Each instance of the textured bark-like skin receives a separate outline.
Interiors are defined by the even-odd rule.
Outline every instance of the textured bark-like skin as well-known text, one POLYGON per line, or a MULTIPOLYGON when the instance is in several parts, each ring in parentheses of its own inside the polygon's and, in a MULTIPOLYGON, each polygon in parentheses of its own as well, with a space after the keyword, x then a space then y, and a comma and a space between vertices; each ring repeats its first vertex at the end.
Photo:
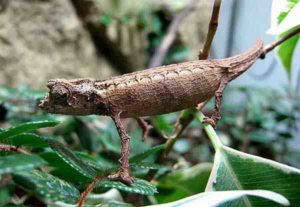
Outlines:
POLYGON ((230 58, 217 60, 201 60, 153 68, 142 71, 131 73, 101 81, 90 79, 64 80, 51 80, 47 83, 50 91, 40 105, 44 109, 51 113, 75 115, 85 115, 94 114, 111 116, 115 122, 121 141, 122 146, 119 171, 115 174, 109 176, 109 179, 120 180, 128 184, 133 183, 134 179, 130 176, 129 169, 129 146, 130 138, 126 132, 120 118, 148 116, 169 113, 191 107, 210 98, 215 94, 216 98, 216 110, 211 118, 204 121, 214 124, 220 117, 220 110, 222 93, 226 85, 231 81, 249 68, 263 52, 263 45, 261 41, 258 41, 253 48, 242 54, 230 58))
POLYGON ((49 80, 48 85, 50 92, 42 102, 40 106, 51 113, 78 115, 85 115, 94 114, 111 116, 111 109, 120 113, 121 118, 149 116, 168 113, 177 111, 194 106, 199 103, 213 96, 219 87, 222 78, 226 78, 230 81, 238 76, 249 68, 263 52, 263 45, 261 41, 258 41, 253 48, 242 54, 227 59, 211 60, 200 60, 158 67, 114 77, 103 81, 89 79, 63 80, 65 79, 49 80))

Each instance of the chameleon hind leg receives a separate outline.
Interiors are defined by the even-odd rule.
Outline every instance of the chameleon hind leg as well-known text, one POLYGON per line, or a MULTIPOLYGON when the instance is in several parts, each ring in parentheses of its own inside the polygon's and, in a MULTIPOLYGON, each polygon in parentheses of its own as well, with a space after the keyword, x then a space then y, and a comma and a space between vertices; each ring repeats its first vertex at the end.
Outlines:
POLYGON ((145 141, 148 136, 149 132, 152 128, 152 126, 147 123, 143 118, 137 117, 139 118, 135 118, 139 125, 142 129, 143 130, 143 134, 142 141, 145 141))
POLYGON ((124 126, 122 122, 120 117, 120 113, 117 113, 112 116, 113 121, 114 121, 121 140, 121 156, 119 160, 120 165, 119 169, 117 173, 112 175, 109 175, 108 178, 112 180, 118 180, 124 182, 122 183, 131 184, 135 181, 134 180, 130 175, 129 170, 129 159, 130 145, 129 147, 130 142, 130 138, 128 134, 127 134, 124 126))
POLYGON ((215 108, 213 113, 211 117, 206 117, 203 119, 203 123, 207 123, 213 126, 213 127, 217 127, 216 126, 221 117, 220 110, 221 112, 221 105, 223 93, 225 88, 230 81, 230 78, 226 77, 223 77, 221 80, 219 87, 215 93, 215 108))

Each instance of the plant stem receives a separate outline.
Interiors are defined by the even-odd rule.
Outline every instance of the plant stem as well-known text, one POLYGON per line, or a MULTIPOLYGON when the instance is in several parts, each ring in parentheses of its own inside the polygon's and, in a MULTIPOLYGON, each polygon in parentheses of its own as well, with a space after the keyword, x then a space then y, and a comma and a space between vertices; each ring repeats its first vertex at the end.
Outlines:
MULTIPOLYGON (((210 125, 204 122, 203 127, 208 137, 212 143, 213 147, 214 147, 215 151, 218 151, 223 145, 220 139, 216 133, 213 127, 210 125)), ((198 121, 202 123, 203 122, 203 118, 205 117, 203 113, 199 111, 199 112, 195 114, 195 117, 198 121)))
POLYGON ((200 51, 199 56, 198 55, 199 60, 203 60, 208 59, 211 48, 212 42, 213 40, 218 27, 219 12, 220 10, 221 4, 221 0, 215 0, 213 5, 213 9, 211 18, 210 20, 208 32, 205 43, 204 44, 203 50, 200 51))
POLYGON ((300 34, 300 27, 298 28, 297 28, 293 31, 285 35, 281 38, 271 43, 264 48, 264 53, 260 56, 262 57, 259 57, 263 59, 267 53, 271 51, 276 47, 289 39, 295 36, 300 34))

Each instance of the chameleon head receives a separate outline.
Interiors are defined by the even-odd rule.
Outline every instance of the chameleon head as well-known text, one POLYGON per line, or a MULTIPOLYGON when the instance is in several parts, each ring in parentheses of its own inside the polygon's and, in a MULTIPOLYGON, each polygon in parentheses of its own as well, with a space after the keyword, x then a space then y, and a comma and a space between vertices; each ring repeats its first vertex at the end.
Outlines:
POLYGON ((48 81, 47 87, 49 88, 49 92, 41 102, 39 106, 43 109, 50 113, 72 115, 81 115, 100 114, 104 115, 107 114, 107 110, 105 106, 106 105, 101 97, 93 87, 94 83, 93 81, 88 79, 72 80, 57 79, 48 81))

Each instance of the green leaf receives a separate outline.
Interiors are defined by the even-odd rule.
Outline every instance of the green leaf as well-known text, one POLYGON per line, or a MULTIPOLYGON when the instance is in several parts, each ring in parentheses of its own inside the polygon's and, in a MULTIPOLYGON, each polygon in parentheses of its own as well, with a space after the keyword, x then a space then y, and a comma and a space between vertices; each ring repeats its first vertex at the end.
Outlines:
POLYGON ((10 201, 10 198, 9 189, 2 186, 1 185, 0 192, 0 206, 4 206, 6 204, 10 201))
POLYGON ((117 131, 114 123, 113 122, 109 122, 107 128, 106 128, 103 130, 101 130, 101 138, 100 140, 105 147, 107 149, 115 153, 120 153, 121 146, 120 141, 119 135, 117 131))
POLYGON ((47 173, 42 172, 37 170, 27 171, 15 173, 13 175, 13 179, 15 183, 23 188, 28 191, 34 193, 43 198, 47 198, 56 201, 61 201, 69 203, 77 203, 80 193, 75 187, 68 183, 62 180, 47 173))
MULTIPOLYGON (((292 31, 300 26, 299 18, 300 8, 300 0, 287 0, 285 1, 273 1, 272 12, 272 25, 268 32, 268 33, 280 36, 281 37, 292 31)), ((298 35, 291 38, 280 45, 277 51, 279 59, 288 74, 290 80, 292 66, 292 62, 295 50, 299 39, 299 35, 298 35)))
MULTIPOLYGON (((254 189, 270 190, 285 196, 290 202, 292 206, 297 206, 300 202, 300 170, 269 160, 255 156, 240 152, 224 146, 220 146, 216 153, 212 172, 207 186, 207 190, 223 191, 226 190, 256 190, 254 189)), ((257 207, 264 206, 278 206, 271 202, 261 199, 245 198, 237 202, 228 204, 228 206, 253 206, 257 207)))
MULTIPOLYGON (((96 205, 84 204, 83 207, 135 207, 131 205, 130 204, 116 201, 106 201, 104 202, 100 202, 100 204, 96 205)), ((76 205, 71 205, 58 201, 57 203, 56 201, 54 205, 47 206, 50 207, 77 207, 77 205, 75 206, 76 205)))
MULTIPOLYGON (((147 207, 189 207, 194 206, 209 207, 226 206, 221 204, 229 204, 228 206, 233 206, 228 202, 233 201, 239 199, 245 196, 253 196, 260 197, 266 199, 268 199, 283 205, 288 206, 289 204, 288 200, 279 194, 275 193, 271 191, 259 190, 251 190, 247 191, 228 191, 210 192, 202 193, 182 199, 171 203, 162 204, 156 205, 151 205, 147 207)), ((241 205, 244 206, 248 206, 246 205, 241 205)))
POLYGON ((19 134, 15 136, 9 138, 10 145, 11 144, 15 146, 25 146, 37 148, 41 148, 48 147, 48 144, 39 136, 35 134, 31 133, 22 133, 24 134, 19 134))
POLYGON ((38 156, 34 155, 17 154, 13 154, 13 155, 4 156, 0 156, 0 175, 6 173, 7 173, 30 170, 30 169, 41 166, 46 164, 46 162, 38 156))
POLYGON ((279 35, 284 33, 291 29, 300 25, 299 18, 300 7, 300 3, 299 0, 287 0, 283 1, 273 1, 272 10, 272 18, 271 27, 268 31, 268 33, 276 35, 279 35))
POLYGON ((136 162, 140 162, 144 160, 150 156, 157 153, 162 150, 164 149, 165 145, 163 144, 161 145, 159 145, 152 148, 142 153, 135 155, 130 158, 130 161, 131 163, 136 162))
POLYGON ((144 180, 135 178, 134 181, 134 183, 129 186, 121 182, 117 181, 111 181, 106 179, 101 181, 97 184, 96 183, 96 188, 115 188, 120 190, 123 191, 131 193, 135 193, 143 195, 153 195, 158 192, 157 191, 156 187, 152 184, 144 180))
POLYGON ((53 139, 45 139, 45 140, 49 145, 58 155, 61 159, 71 167, 77 171, 81 174, 89 178, 94 178, 97 176, 97 172, 89 165, 87 164, 79 157, 69 149, 59 142, 53 139))
POLYGON ((159 203, 164 203, 173 201, 184 198, 188 196, 191 196, 204 191, 212 168, 212 164, 208 163, 202 163, 192 167, 172 172, 159 180, 158 184, 158 188, 159 194, 155 195, 155 197, 159 203))
POLYGON ((97 141, 99 136, 95 132, 92 128, 88 126, 88 125, 83 119, 76 117, 75 116, 74 122, 74 126, 75 124, 74 130, 78 137, 80 142, 81 146, 88 150, 90 152, 97 152, 97 149, 99 149, 99 145, 97 141))
POLYGON ((89 177, 87 177, 78 172, 77 170, 72 167, 62 159, 60 157, 56 152, 51 151, 47 152, 43 152, 38 155, 48 162, 48 165, 55 168, 54 170, 51 170, 51 174, 64 180, 70 182, 78 183, 79 182, 90 182, 91 178, 89 177), (69 173, 64 173, 67 172, 69 173))
POLYGON ((288 73, 290 78, 292 67, 292 61, 294 56, 294 52, 296 48, 300 35, 296 35, 283 43, 279 46, 278 52, 278 56, 280 61, 288 73))
POLYGON ((102 204, 101 203, 101 207, 133 207, 135 206, 125 203, 123 203, 115 201, 108 201, 110 202, 106 202, 102 204))
POLYGON ((161 115, 155 116, 153 120, 154 122, 153 124, 162 131, 167 134, 171 133, 173 129, 173 125, 172 122, 175 117, 175 121, 176 120, 176 119, 175 114, 170 114, 166 115, 161 115))
POLYGON ((149 169, 147 170, 154 169, 152 170, 157 169, 163 168, 162 167, 162 166, 158 164, 154 163, 146 162, 141 162, 135 163, 136 162, 130 164, 131 169, 132 168, 143 169, 149 169))
POLYGON ((12 127, 1 132, 0 133, 0 141, 6 138, 7 138, 26 132, 28 132, 36 130, 40 128, 50 127, 59 124, 59 122, 54 120, 46 120, 44 121, 40 121, 23 123, 12 127))

